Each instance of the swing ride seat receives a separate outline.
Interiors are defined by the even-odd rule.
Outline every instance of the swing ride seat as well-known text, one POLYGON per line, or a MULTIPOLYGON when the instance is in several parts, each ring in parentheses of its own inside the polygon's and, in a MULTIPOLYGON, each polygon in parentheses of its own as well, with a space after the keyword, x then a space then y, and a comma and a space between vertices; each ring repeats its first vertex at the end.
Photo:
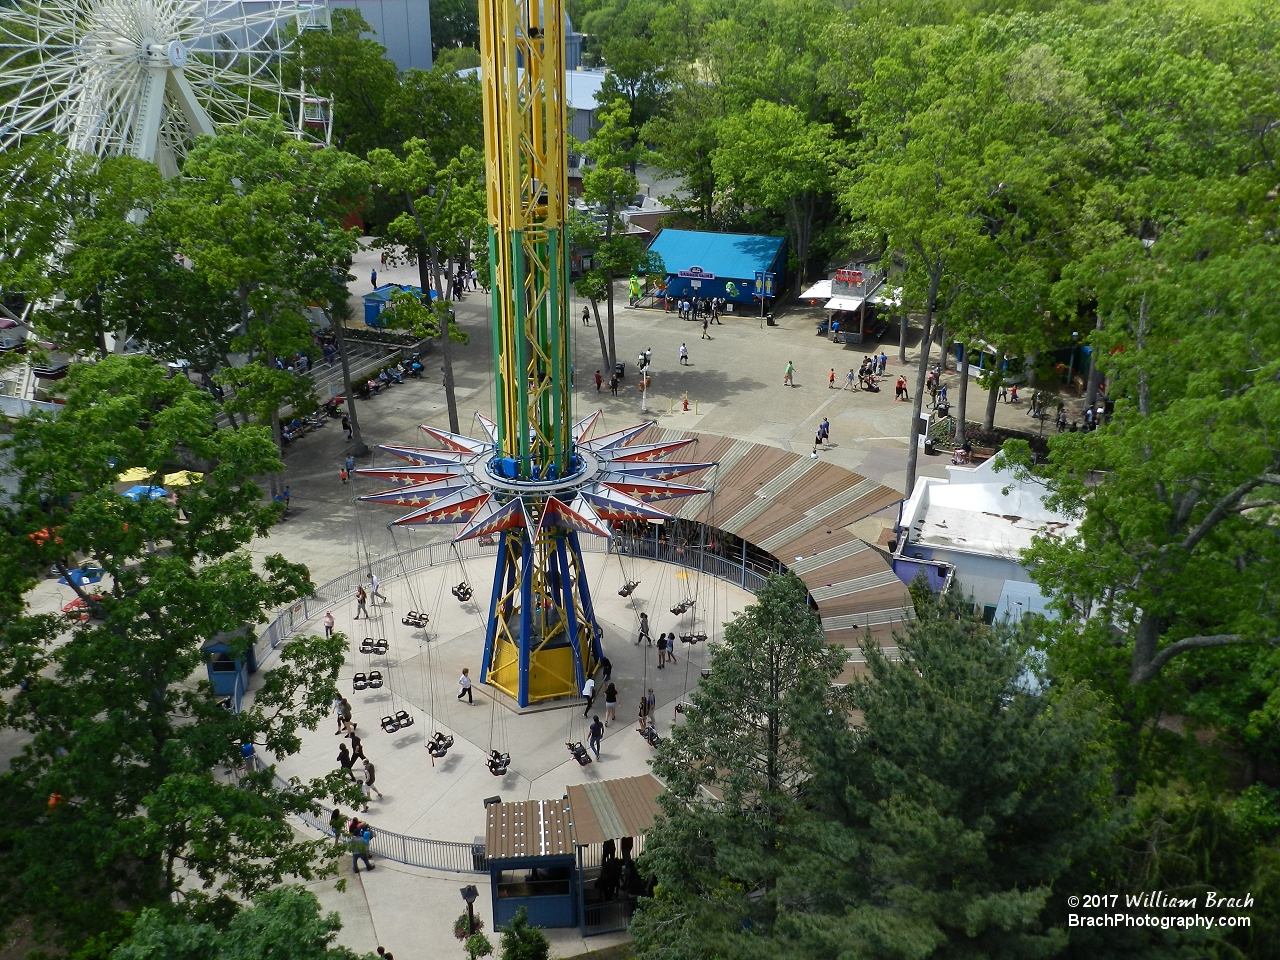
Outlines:
POLYGON ((672 615, 682 615, 686 613, 696 605, 696 600, 687 598, 671 608, 672 615))
POLYGON ((383 687, 383 678, 380 671, 370 671, 367 680, 367 686, 371 689, 377 689, 383 687))
POLYGON ((695 644, 701 642, 705 642, 707 639, 707 634, 703 633, 680 635, 679 638, 681 642, 688 644, 695 644))
POLYGON ((509 753, 500 753, 494 749, 487 760, 487 765, 491 773, 495 776, 504 776, 507 772, 511 761, 509 753))
POLYGON ((429 620, 429 616, 424 612, 410 610, 402 620, 402 624, 416 629, 420 629, 428 625, 429 620))
POLYGON ((362 638, 360 650, 361 654, 372 654, 376 656, 382 656, 386 654, 388 650, 388 641, 381 638, 377 639, 370 637, 362 638))
POLYGON ((704 668, 700 671, 702 680, 709 679, 711 675, 711 670, 707 668, 704 668))
POLYGON ((639 585, 641 581, 627 581, 622 588, 618 591, 618 595, 622 597, 629 597, 639 585))
POLYGON ((398 729, 402 729, 413 725, 414 721, 413 717, 404 710, 400 710, 395 713, 394 718, 397 724, 398 729))
POLYGON ((662 739, 653 728, 649 728, 644 731, 640 731, 642 736, 651 746, 655 748, 661 744, 662 739))
POLYGON ((580 766, 585 766, 592 763, 592 758, 581 742, 567 742, 566 746, 580 766))
POLYGON ((385 733, 395 733, 399 728, 399 724, 394 716, 385 716, 381 718, 381 726, 385 733))
POLYGON ((437 730, 434 735, 427 744, 427 749, 431 756, 436 759, 443 758, 454 743, 454 737, 448 736, 437 730))
POLYGON ((470 601, 473 595, 473 591, 470 585, 465 581, 454 586, 451 590, 452 594, 461 602, 466 602, 470 601))
POLYGON ((361 672, 354 674, 352 681, 353 690, 360 691, 368 688, 369 685, 368 678, 365 673, 361 672))

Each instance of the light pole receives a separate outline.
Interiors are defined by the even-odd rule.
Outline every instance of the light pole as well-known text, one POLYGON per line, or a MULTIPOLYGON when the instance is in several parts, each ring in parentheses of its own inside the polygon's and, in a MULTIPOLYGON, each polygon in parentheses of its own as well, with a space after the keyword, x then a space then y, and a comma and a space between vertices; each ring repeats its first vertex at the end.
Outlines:
POLYGON ((651 349, 647 349, 638 356, 638 365, 640 369, 640 382, 642 401, 642 413, 648 413, 647 400, 648 372, 651 362, 651 349))
POLYGON ((478 888, 474 885, 469 885, 461 888, 460 893, 466 904, 468 920, 468 936, 475 935, 476 929, 474 911, 474 904, 478 896, 478 888))

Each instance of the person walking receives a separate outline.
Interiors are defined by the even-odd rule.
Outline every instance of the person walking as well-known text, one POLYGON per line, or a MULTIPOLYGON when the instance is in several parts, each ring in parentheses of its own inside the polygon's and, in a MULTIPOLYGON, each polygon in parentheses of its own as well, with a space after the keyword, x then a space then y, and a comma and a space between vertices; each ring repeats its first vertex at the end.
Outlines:
POLYGON ((335 621, 332 611, 327 611, 322 621, 326 639, 332 637, 335 621))
POLYGON ((709 322, 709 316, 704 315, 702 319, 702 331, 701 338, 706 339, 712 339, 709 334, 708 330, 709 322))
POLYGON ((362 739, 357 735, 356 730, 357 725, 353 724, 347 735, 351 743, 351 755, 353 762, 358 759, 366 759, 362 744, 362 739))
POLYGON ((341 735, 349 731, 351 727, 352 709, 350 704, 345 697, 340 696, 336 705, 336 716, 338 729, 335 731, 335 735, 341 735))
POLYGON ((831 367, 829 375, 829 389, 835 389, 836 384, 835 381, 835 369, 831 367))
POLYGON ((594 375, 594 381, 597 392, 601 392, 603 381, 601 372, 597 370, 594 375))
POLYGON ((789 385, 794 387, 794 366, 793 362, 789 360, 784 371, 783 382, 784 385, 789 385))
POLYGON ((686 343, 682 343, 680 347, 679 353, 680 365, 688 365, 688 352, 686 343))
POLYGON ((345 459, 344 463, 349 477, 353 475, 355 466, 355 462, 354 457, 348 455, 345 459))
POLYGON ((336 759, 346 774, 354 781, 356 780, 355 776, 352 770, 354 763, 354 759, 350 754, 346 743, 341 743, 336 759))
POLYGON ((352 438, 352 428, 349 414, 343 414, 341 420, 341 425, 344 432, 344 440, 349 442, 352 438))
POLYGON ((666 658, 669 663, 675 663, 676 659, 674 652, 677 638, 676 633, 673 631, 668 634, 666 653, 666 658))
POLYGON ((657 640, 657 654, 658 658, 657 669, 663 669, 665 664, 667 643, 667 635, 664 631, 657 640))
POLYGON ((611 680, 612 665, 611 661, 607 656, 602 658, 601 665, 601 669, 603 673, 603 680, 607 683, 611 680))
POLYGON ((644 733, 646 725, 646 721, 648 714, 648 701, 647 697, 643 696, 639 699, 638 712, 638 721, 637 732, 644 733))
POLYGON ((843 389, 852 390, 856 390, 855 375, 856 377, 854 368, 850 368, 845 379, 845 384, 843 389))
POLYGON ((904 401, 909 401, 906 379, 904 375, 900 375, 896 380, 895 389, 895 402, 904 401))
POLYGON ((369 857, 369 844, 372 838, 372 832, 367 826, 362 824, 359 833, 352 836, 349 842, 349 847, 352 853, 352 872, 359 873, 359 861, 363 860, 368 870, 375 869, 369 857))
POLYGON ((365 803, 362 808, 362 812, 368 812, 368 802, 376 794, 379 799, 383 799, 383 794, 375 787, 375 777, 376 773, 375 768, 371 761, 364 757, 363 763, 365 803))
POLYGON ((884 352, 882 351, 878 359, 878 375, 882 376, 885 374, 887 366, 887 358, 884 352))
POLYGON ((368 597, 362 585, 357 585, 355 596, 357 604, 357 613, 353 619, 360 619, 362 615, 367 619, 370 619, 366 609, 366 605, 368 597))
POLYGON ((647 694, 646 700, 647 706, 647 716, 651 718, 655 716, 656 706, 656 699, 653 687, 649 688, 647 694))
POLYGON ((640 615, 640 620, 639 631, 636 643, 637 646, 643 640, 652 643, 649 631, 649 619, 647 613, 643 612, 640 615))
POLYGON ((616 719, 616 713, 618 693, 616 686, 611 681, 606 687, 604 695, 605 699, 605 725, 608 726, 612 721, 616 719))
POLYGON ((589 746, 593 752, 597 761, 601 760, 600 753, 600 746, 604 733, 604 727, 598 715, 594 715, 592 724, 589 729, 589 737, 588 742, 589 746))
POLYGON ((345 485, 349 482, 349 475, 345 467, 340 468, 340 478, 341 482, 345 485))
POLYGON ((380 599, 385 603, 387 599, 380 591, 380 582, 376 575, 371 572, 369 578, 371 584, 370 597, 380 599))
POLYGON ((472 682, 469 676, 469 668, 463 668, 462 672, 459 678, 458 682, 460 690, 457 696, 457 700, 461 701, 465 695, 468 704, 473 704, 472 686, 472 682))
POLYGON ((588 677, 585 682, 580 695, 585 698, 586 702, 583 714, 584 717, 588 715, 593 703, 595 695, 595 681, 593 677, 588 677))
POLYGON ((584 325, 591 325, 590 315, 590 311, 588 306, 584 304, 582 314, 582 321, 584 325))
POLYGON ((378 276, 376 268, 371 269, 370 279, 372 286, 376 289, 378 285, 378 276))
POLYGON ((828 419, 824 417, 818 429, 818 436, 825 448, 828 445, 830 428, 828 419))
POLYGON ((618 377, 616 372, 610 376, 609 385, 612 396, 618 396, 618 377))

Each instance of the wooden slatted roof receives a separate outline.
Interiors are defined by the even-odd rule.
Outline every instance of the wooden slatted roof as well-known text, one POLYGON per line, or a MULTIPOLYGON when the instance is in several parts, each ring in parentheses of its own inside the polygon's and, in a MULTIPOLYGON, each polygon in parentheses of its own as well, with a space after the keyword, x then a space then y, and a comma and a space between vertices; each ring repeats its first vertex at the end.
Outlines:
POLYGON ((568 788, 577 846, 585 846, 623 837, 638 837, 645 834, 660 810, 656 800, 664 788, 651 774, 638 777, 592 783, 568 788))

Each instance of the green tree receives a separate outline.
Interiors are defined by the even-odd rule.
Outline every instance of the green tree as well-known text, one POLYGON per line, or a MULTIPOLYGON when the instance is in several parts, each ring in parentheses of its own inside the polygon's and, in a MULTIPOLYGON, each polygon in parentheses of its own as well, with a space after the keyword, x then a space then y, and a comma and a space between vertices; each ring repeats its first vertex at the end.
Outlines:
POLYGON ((530 925, 526 908, 522 907, 502 931, 500 950, 501 960, 545 960, 549 957, 550 943, 540 928, 530 925))
POLYGON ((712 166, 723 202, 745 210, 764 210, 781 215, 798 265, 794 279, 794 295, 799 296, 807 274, 818 206, 831 189, 835 148, 829 125, 806 122, 798 109, 758 99, 746 112, 727 116, 716 129, 720 144, 712 157, 712 166))
POLYGON ((477 0, 437 0, 431 6, 430 15, 433 62, 448 50, 462 48, 479 48, 479 9, 477 0))
POLYGON ((368 183, 368 167, 349 154, 333 148, 318 149, 288 135, 280 122, 247 122, 237 133, 201 140, 186 158, 181 186, 158 207, 157 215, 176 239, 180 251, 194 261, 195 271, 213 287, 234 295, 240 306, 241 330, 232 348, 249 356, 250 364, 224 368, 219 381, 236 389, 229 407, 271 424, 277 443, 282 443, 279 415, 286 406, 303 413, 315 407, 311 381, 293 370, 295 355, 312 348, 311 326, 303 311, 307 303, 330 303, 346 298, 345 275, 357 245, 356 234, 341 227, 346 199, 361 195, 368 183))
POLYGON ((395 149, 400 149, 406 141, 416 138, 428 144, 431 157, 436 164, 444 166, 467 146, 482 155, 484 147, 483 140, 482 94, 477 76, 460 76, 445 63, 430 71, 408 70, 400 78, 400 83, 387 99, 387 123, 393 129, 395 149))
POLYGON ((291 85, 304 84, 307 91, 327 99, 332 113, 332 136, 335 144, 361 158, 372 148, 396 145, 399 141, 390 130, 388 100, 399 90, 395 64, 386 57, 385 47, 367 35, 373 30, 356 9, 334 8, 331 12, 332 31, 306 30, 298 38, 298 56, 285 61, 286 79, 291 85))
POLYGON ((638 189, 638 183, 632 170, 643 149, 636 143, 635 130, 629 124, 629 108, 624 100, 619 99, 599 107, 596 113, 598 125, 589 141, 581 147, 583 152, 595 165, 583 175, 583 199, 594 209, 592 219, 597 221, 597 239, 592 245, 580 225, 575 231, 576 239, 593 249, 594 277, 579 286, 579 291, 591 299, 593 306, 599 301, 601 291, 606 304, 607 332, 607 352, 602 342, 606 367, 611 371, 616 363, 614 281, 620 276, 627 276, 647 263, 643 246, 624 233, 620 213, 632 200, 638 189))
MULTIPOLYGON (((992 629, 930 600, 897 644, 901 659, 890 661, 873 640, 863 645, 868 674, 839 692, 831 686, 844 654, 822 649, 821 638, 774 640, 805 609, 797 604, 755 644, 800 645, 811 652, 796 665, 810 682, 797 684, 780 740, 790 776, 775 781, 758 758, 751 775, 740 775, 773 725, 757 688, 769 670, 728 671, 717 699, 694 705, 654 762, 670 786, 661 801, 667 815, 647 837, 642 863, 658 881, 653 900, 643 902, 633 926, 639 956, 845 957, 1048 956, 1060 951, 1068 940, 1046 911, 1055 883, 1069 874, 1082 891, 1088 889, 1087 867, 1109 838, 1110 771, 1102 715, 1088 690, 1055 682, 1023 638, 1004 626, 992 629), (687 739, 705 723, 734 728, 729 736, 687 739), (767 785, 773 780, 785 788, 777 800, 767 785)), ((721 670, 722 653, 712 658, 712 680, 721 670)))
MULTIPOLYGON (((313 893, 296 886, 286 886, 267 891, 255 898, 252 905, 242 908, 224 928, 174 917, 159 909, 150 908, 143 911, 134 925, 128 940, 111 952, 110 960, 258 960, 267 956, 281 960, 357 960, 357 954, 345 947, 333 945, 342 924, 338 913, 321 914, 319 902, 313 893)), ((374 954, 362 954, 362 960, 373 960, 374 954)))
POLYGON ((436 161, 432 142, 415 137, 405 143, 403 158, 387 150, 373 151, 369 158, 378 187, 401 207, 401 213, 387 226, 384 242, 396 259, 407 249, 418 265, 422 291, 436 290, 432 311, 440 311, 436 322, 439 330, 450 430, 456 433, 460 429, 453 372, 451 343, 460 339, 453 320, 450 297, 455 273, 455 261, 465 262, 485 227, 485 194, 482 180, 483 160, 481 154, 467 146, 442 164, 436 161))
POLYGON ((652 766, 668 787, 659 800, 665 816, 647 835, 641 867, 658 882, 656 900, 645 903, 632 924, 637 954, 679 957, 738 954, 743 928, 773 914, 786 893, 783 880, 803 805, 802 792, 810 774, 809 761, 834 734, 831 725, 843 722, 832 709, 836 694, 831 684, 845 660, 843 651, 826 643, 816 611, 809 605, 806 586, 793 574, 771 576, 752 603, 725 628, 724 642, 710 648, 710 676, 699 685, 684 710, 685 719, 659 747, 652 766), (708 793, 718 799, 714 804, 703 802, 708 793))
POLYGON ((265 621, 267 612, 311 592, 306 569, 272 553, 257 566, 246 548, 252 538, 265 536, 277 517, 251 478, 282 468, 265 427, 217 431, 213 398, 148 358, 109 357, 93 365, 75 365, 64 384, 65 404, 56 418, 34 416, 18 421, 5 445, 16 490, 1 512, 0 684, 19 693, 4 707, 5 724, 22 735, 26 745, 0 779, 8 810, 0 837, 9 868, 3 882, 3 919, 29 916, 39 932, 71 948, 97 937, 96 957, 122 938, 122 911, 164 906, 196 919, 224 923, 240 898, 254 896, 292 876, 310 880, 322 875, 333 846, 299 838, 288 819, 328 792, 353 799, 336 775, 284 791, 275 785, 270 759, 297 753, 303 730, 312 729, 330 711, 346 638, 299 637, 285 647, 251 704, 238 713, 223 708, 193 673, 203 669, 202 643, 218 633, 265 621), (32 606, 29 591, 52 567, 65 578, 72 567, 101 569, 104 579, 96 588, 69 581, 88 619, 44 613, 32 606), (177 492, 177 509, 164 499, 129 499, 116 491, 119 473, 140 467, 160 483, 169 470, 200 470, 204 479, 177 492), (268 763, 233 780, 218 770, 239 766, 247 743, 268 763))

